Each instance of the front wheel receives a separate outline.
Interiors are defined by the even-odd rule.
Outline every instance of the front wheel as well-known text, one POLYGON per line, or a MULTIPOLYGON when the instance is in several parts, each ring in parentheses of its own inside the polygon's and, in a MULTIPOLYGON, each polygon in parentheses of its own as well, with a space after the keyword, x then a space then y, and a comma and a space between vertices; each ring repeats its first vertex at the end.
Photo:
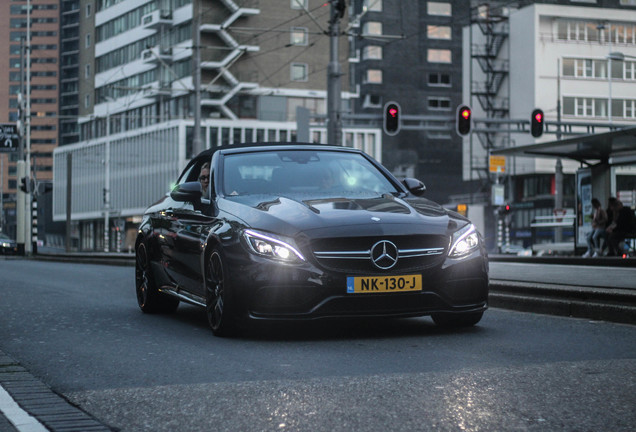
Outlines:
POLYGON ((476 325, 481 319, 483 315, 483 311, 481 312, 459 313, 441 313, 433 314, 432 318, 436 325, 444 327, 470 327, 476 325))
POLYGON ((229 280, 229 273, 228 268, 220 247, 217 246, 212 252, 207 260, 205 284, 206 286, 206 313, 209 324, 215 336, 230 336, 236 333, 237 329, 237 322, 233 305, 231 288, 229 280))
POLYGON ((175 311, 179 304, 179 299, 160 292, 155 284, 150 265, 150 260, 145 243, 140 242, 136 249, 135 273, 136 289, 136 294, 139 307, 143 312, 150 313, 170 313, 175 311))

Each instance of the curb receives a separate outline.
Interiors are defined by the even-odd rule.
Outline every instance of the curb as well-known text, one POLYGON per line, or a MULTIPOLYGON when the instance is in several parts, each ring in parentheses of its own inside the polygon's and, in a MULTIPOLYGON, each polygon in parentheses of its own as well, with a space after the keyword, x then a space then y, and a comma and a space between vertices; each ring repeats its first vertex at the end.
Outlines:
MULTIPOLYGON (((112 432, 114 429, 108 427, 97 420, 55 392, 31 374, 18 363, 0 350, 0 385, 22 409, 46 427, 51 432, 91 431, 98 432, 112 432)), ((10 418, 4 417, 11 423, 10 418)), ((1 417, 5 414, 0 412, 1 417)))
POLYGON ((90 254, 69 253, 55 254, 44 254, 40 253, 32 256, 32 259, 44 261, 81 263, 88 264, 113 265, 118 266, 135 266, 135 255, 133 254, 96 253, 90 254))
POLYGON ((560 316, 565 316, 629 324, 636 324, 636 291, 625 289, 611 289, 542 284, 530 284, 511 281, 491 280, 489 284, 489 305, 493 307, 560 316))

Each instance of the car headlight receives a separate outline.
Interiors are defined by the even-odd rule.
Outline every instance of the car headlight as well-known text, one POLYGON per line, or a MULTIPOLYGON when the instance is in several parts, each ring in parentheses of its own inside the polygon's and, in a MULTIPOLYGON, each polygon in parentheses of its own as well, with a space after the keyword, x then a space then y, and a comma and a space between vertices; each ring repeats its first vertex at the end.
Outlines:
POLYGON ((449 257, 458 258, 466 255, 473 251, 479 247, 479 235, 474 225, 470 224, 453 234, 451 246, 449 252, 449 257))
POLYGON ((260 256, 266 257, 271 259, 288 263, 297 263, 305 260, 302 254, 295 248, 291 245, 281 240, 275 238, 270 235, 266 235, 252 230, 245 230, 243 235, 250 250, 254 253, 260 256))

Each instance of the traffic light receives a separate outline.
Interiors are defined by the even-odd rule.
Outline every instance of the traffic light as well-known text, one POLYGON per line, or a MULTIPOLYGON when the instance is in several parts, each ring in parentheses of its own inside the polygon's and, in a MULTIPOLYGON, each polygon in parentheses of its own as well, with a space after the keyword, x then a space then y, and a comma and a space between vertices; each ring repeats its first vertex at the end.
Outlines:
POLYGON ((29 193, 30 191, 30 183, 29 178, 25 176, 20 179, 20 190, 25 193, 29 193))
POLYGON ((467 216, 467 205, 465 204, 457 204, 456 209, 457 213, 458 213, 463 216, 467 216))
POLYGON ((396 135, 400 130, 401 127, 400 116, 401 109, 398 103, 394 102, 389 102, 385 104, 384 111, 384 120, 383 125, 384 131, 387 135, 392 136, 396 135))
POLYGON ((544 124, 544 115, 542 109, 536 109, 532 112, 531 121, 531 135, 536 138, 541 136, 543 132, 544 124))
POLYGON ((456 130, 459 136, 465 136, 469 134, 471 129, 471 122, 472 112, 471 108, 467 105, 461 105, 457 107, 456 118, 456 130))

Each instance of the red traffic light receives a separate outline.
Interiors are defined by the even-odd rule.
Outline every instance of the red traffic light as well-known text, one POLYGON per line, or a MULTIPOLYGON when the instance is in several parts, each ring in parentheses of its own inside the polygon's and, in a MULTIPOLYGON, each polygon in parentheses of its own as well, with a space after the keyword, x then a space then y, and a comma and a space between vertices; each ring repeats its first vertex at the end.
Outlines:
POLYGON ((456 125, 456 130, 459 136, 464 136, 470 133, 471 125, 471 121, 472 111, 470 107, 466 105, 461 105, 457 108, 456 125))
POLYGON ((400 106, 395 102, 388 102, 384 108, 384 112, 383 127, 384 131, 387 135, 392 136, 396 135, 400 130, 401 126, 400 115, 400 106))
POLYGON ((544 112, 540 109, 536 109, 532 112, 531 119, 531 135, 536 138, 541 136, 543 132, 544 126, 543 122, 544 116, 544 112))

